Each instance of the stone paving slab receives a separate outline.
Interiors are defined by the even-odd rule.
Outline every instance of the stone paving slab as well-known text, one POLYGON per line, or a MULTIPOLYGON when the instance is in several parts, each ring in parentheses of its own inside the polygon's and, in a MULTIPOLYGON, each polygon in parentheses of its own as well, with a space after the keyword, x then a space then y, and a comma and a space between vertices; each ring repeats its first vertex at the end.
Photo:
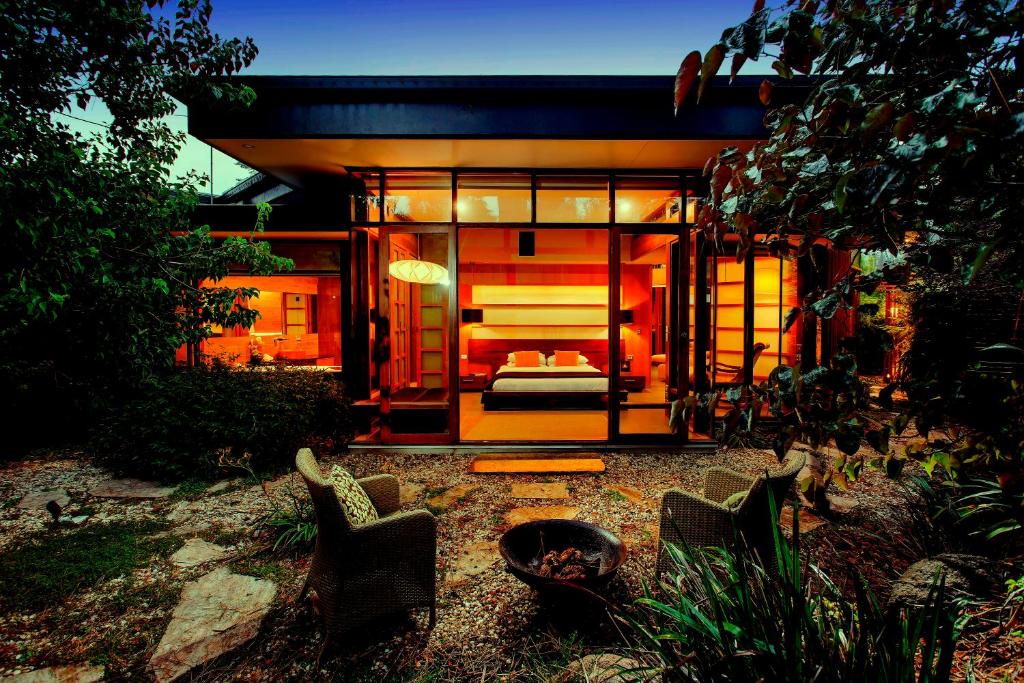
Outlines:
POLYGON ((551 506, 533 506, 516 508, 508 511, 505 515, 505 520, 508 524, 517 525, 528 522, 552 519, 575 519, 581 511, 579 507, 559 505, 551 506))
POLYGON ((113 479, 101 482, 89 490, 90 495, 95 497, 121 499, 155 499, 167 497, 175 491, 175 487, 163 487, 151 482, 134 479, 113 479))
POLYGON ((227 550, 221 546, 211 543, 199 538, 188 538, 182 547, 171 556, 171 562, 179 568, 189 568, 201 565, 206 563, 223 559, 227 555, 227 550))
POLYGON ((53 666, 2 678, 3 683, 94 683, 101 680, 104 675, 104 666, 84 664, 53 666))
POLYGON ((401 505, 406 505, 415 502, 426 488, 423 484, 415 483, 400 484, 399 495, 401 505))
POLYGON ((467 496, 471 492, 479 488, 479 484, 459 484, 449 489, 438 495, 428 499, 427 503, 432 507, 442 510, 446 509, 456 502, 467 496))
POLYGON ((461 583, 474 576, 481 574, 495 564, 500 558, 497 541, 484 541, 467 545, 459 549, 458 553, 452 560, 445 577, 446 583, 461 583))
POLYGON ((66 490, 61 488, 30 492, 24 496, 16 507, 23 510, 44 510, 50 501, 54 501, 62 508, 66 507, 70 502, 70 497, 66 490))
POLYGON ((150 661, 150 665, 158 683, 176 680, 195 668, 250 641, 256 634, 277 592, 277 585, 271 581, 232 573, 225 567, 221 567, 185 585, 179 604, 175 608, 170 622, 150 661))
POLYGON ((569 498, 568 486, 565 482, 557 482, 553 483, 520 483, 511 485, 511 498, 517 498, 546 499, 565 499, 569 498))

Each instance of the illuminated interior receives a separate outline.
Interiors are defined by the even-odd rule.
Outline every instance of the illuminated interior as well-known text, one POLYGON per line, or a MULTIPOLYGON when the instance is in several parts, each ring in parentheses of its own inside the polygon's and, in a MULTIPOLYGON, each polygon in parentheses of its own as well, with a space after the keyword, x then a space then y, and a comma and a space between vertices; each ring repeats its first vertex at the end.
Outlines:
POLYGON ((460 438, 465 441, 546 440, 607 440, 608 427, 607 402, 608 384, 608 238, 607 229, 525 229, 533 243, 525 248, 517 228, 464 228, 459 231, 458 291, 460 311, 469 311, 460 317, 459 337, 460 377, 467 378, 460 389, 460 438), (554 367, 549 364, 556 351, 580 353, 574 366, 554 367), (516 366, 508 354, 536 351, 538 367, 516 366))
MULTIPOLYGON (((216 283, 204 283, 205 286, 260 289, 258 297, 236 302, 241 306, 258 310, 259 316, 251 328, 213 328, 213 335, 203 343, 202 352, 207 358, 216 358, 233 365, 258 364, 275 364, 307 369, 336 370, 341 367, 341 343, 340 310, 341 285, 339 276, 283 275, 269 277, 229 276, 216 283)), ((183 350, 178 356, 184 360, 183 350)))

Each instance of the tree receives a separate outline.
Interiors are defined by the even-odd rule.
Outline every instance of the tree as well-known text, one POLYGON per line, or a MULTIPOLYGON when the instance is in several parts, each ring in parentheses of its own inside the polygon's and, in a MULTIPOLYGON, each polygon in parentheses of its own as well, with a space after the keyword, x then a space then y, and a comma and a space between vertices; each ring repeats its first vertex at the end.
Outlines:
MULTIPOLYGON (((815 76, 805 102, 770 109, 765 118, 769 138, 746 153, 730 147, 708 161, 709 195, 699 213, 697 227, 715 242, 727 231, 739 236, 739 259, 760 239, 777 254, 807 255, 814 244, 826 240, 849 250, 886 250, 903 258, 902 264, 872 273, 848 272, 787 318, 790 325, 803 314, 827 319, 854 305, 858 291, 871 291, 882 282, 903 285, 931 274, 957 273, 966 282, 998 263, 998 277, 1024 289, 1024 236, 1019 227, 1024 214, 1024 147, 1022 9, 1015 0, 845 0, 789 2, 774 10, 758 0, 748 20, 727 30, 705 56, 692 52, 683 62, 677 77, 676 105, 680 107, 696 83, 699 97, 728 57, 734 76, 746 61, 767 57, 780 78, 790 79, 802 74, 815 76)), ((831 366, 801 374, 787 367, 776 372, 766 387, 785 422, 778 443, 782 452, 798 437, 819 448, 834 441, 843 453, 851 456, 865 440, 887 457, 889 437, 902 431, 911 417, 923 437, 941 418, 929 397, 917 396, 908 415, 880 424, 865 413, 866 402, 849 355, 840 355, 831 366)), ((841 459, 834 473, 855 475, 860 463, 841 459)), ((770 106, 774 81, 766 79, 760 89, 760 100, 770 106)))
POLYGON ((221 287, 200 288, 201 281, 222 279, 231 264, 240 264, 261 275, 290 266, 288 261, 272 256, 268 244, 249 237, 214 241, 206 227, 191 224, 198 177, 170 178, 170 168, 185 138, 166 122, 177 106, 170 93, 196 101, 217 101, 227 106, 246 106, 255 98, 251 89, 215 80, 249 65, 258 53, 252 39, 224 39, 210 30, 210 0, 146 1, 0 0, 0 221, 5 241, 0 257, 0 322, 7 362, 43 363, 58 381, 89 382, 96 393, 141 380, 172 364, 176 348, 209 335, 211 324, 249 326, 257 313, 236 303, 256 291, 221 287), (72 130, 66 121, 74 106, 82 108, 94 101, 103 103, 113 119, 104 131, 88 137, 72 130))

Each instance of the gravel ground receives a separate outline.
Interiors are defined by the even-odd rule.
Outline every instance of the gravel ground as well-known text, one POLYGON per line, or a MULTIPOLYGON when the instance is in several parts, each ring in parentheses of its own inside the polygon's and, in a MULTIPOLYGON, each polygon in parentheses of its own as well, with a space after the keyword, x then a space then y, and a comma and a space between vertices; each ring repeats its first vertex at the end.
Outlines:
MULTIPOLYGON (((605 594, 610 605, 629 607, 653 576, 660 494, 672 486, 700 492, 703 469, 722 464, 752 475, 776 463, 770 450, 734 449, 713 454, 605 453, 606 473, 580 476, 469 475, 467 454, 351 453, 321 464, 343 464, 357 476, 389 472, 417 493, 406 508, 425 507, 427 499, 461 483, 478 487, 443 510, 438 510, 438 621, 432 632, 425 629, 425 613, 391 621, 338 647, 332 657, 315 666, 321 640, 309 609, 295 602, 309 563, 308 555, 292 557, 269 553, 258 522, 271 508, 261 488, 236 481, 214 494, 198 494, 193 500, 174 498, 140 502, 120 502, 89 498, 88 488, 110 476, 75 456, 25 462, 0 470, 0 549, 47 526, 47 513, 18 509, 17 502, 30 491, 64 487, 73 498, 68 510, 81 509, 97 519, 165 519, 174 526, 169 533, 184 537, 197 535, 230 547, 233 569, 275 579, 280 587, 277 600, 255 642, 198 673, 197 680, 382 680, 434 675, 430 680, 528 680, 538 657, 555 656, 569 644, 580 651, 594 651, 623 642, 602 605, 544 601, 505 571, 498 558, 481 572, 459 579, 458 552, 473 544, 494 543, 509 526, 503 516, 512 507, 553 504, 579 507, 578 519, 593 522, 618 534, 628 544, 629 558, 605 594), (566 500, 517 500, 509 497, 512 483, 565 482, 571 496, 566 500), (608 489, 615 484, 641 491, 638 501, 608 489)), ((105 661, 111 677, 138 680, 162 632, 182 585, 211 568, 174 569, 165 558, 158 558, 132 576, 111 579, 41 613, 0 615, 0 675, 45 665, 91 660, 105 661), (106 619, 126 640, 113 643, 101 624, 106 619), (67 628, 81 619, 93 621, 95 628, 67 628)), ((868 569, 868 579, 884 597, 890 581, 923 551, 905 532, 914 523, 903 487, 869 471, 845 496, 858 503, 854 510, 802 536, 804 549, 841 578, 850 565, 868 569)), ((285 496, 289 488, 305 493, 294 477, 282 477, 269 486, 276 496, 285 496)))

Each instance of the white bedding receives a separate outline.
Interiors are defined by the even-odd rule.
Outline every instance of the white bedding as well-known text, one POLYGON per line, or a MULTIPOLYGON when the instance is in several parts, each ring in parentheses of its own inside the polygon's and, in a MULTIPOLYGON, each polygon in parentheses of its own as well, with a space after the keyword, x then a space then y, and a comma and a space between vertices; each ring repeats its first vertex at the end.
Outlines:
POLYGON ((514 366, 502 365, 498 372, 511 374, 520 373, 559 373, 572 372, 580 377, 553 377, 549 378, 533 377, 524 378, 504 377, 495 381, 492 388, 495 391, 583 391, 602 392, 608 390, 608 377, 601 376, 601 371, 589 365, 582 365, 571 367, 561 366, 557 367, 547 366, 518 368, 514 366))

